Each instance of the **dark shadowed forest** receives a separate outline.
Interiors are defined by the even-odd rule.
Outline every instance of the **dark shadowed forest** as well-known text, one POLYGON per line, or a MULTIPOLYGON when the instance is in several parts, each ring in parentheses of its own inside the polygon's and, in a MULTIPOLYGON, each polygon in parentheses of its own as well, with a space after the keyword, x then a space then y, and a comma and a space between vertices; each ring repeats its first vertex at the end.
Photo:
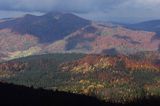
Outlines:
POLYGON ((90 97, 82 95, 55 91, 54 92, 50 90, 44 90, 40 88, 38 89, 34 89, 31 87, 19 86, 11 84, 0 83, 0 98, 1 100, 0 105, 3 106, 87 106, 85 105, 90 106, 135 106, 139 105, 140 106, 145 105, 155 106, 153 105, 159 106, 160 104, 160 98, 153 97, 145 98, 142 100, 138 100, 134 102, 125 104, 120 104, 106 103, 97 99, 94 97, 90 97))

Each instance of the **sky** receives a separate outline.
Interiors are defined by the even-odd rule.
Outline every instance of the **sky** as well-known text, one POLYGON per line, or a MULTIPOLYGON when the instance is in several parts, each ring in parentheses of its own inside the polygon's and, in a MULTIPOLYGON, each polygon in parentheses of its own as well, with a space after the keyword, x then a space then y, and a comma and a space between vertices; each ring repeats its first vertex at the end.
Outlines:
POLYGON ((27 13, 31 13, 33 14, 40 15, 44 13, 52 11, 69 12, 74 13, 82 17, 93 20, 100 21, 106 21, 123 22, 127 22, 131 23, 143 21, 147 20, 160 19, 160 13, 159 15, 160 7, 160 0, 0 0, 0 18, 18 17, 23 15, 27 13))

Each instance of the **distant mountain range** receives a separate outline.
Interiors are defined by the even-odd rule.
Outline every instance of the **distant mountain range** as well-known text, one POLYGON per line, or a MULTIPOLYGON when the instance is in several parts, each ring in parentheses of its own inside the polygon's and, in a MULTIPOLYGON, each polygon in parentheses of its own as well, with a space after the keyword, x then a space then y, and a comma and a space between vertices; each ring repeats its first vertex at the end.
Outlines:
POLYGON ((156 32, 159 37, 160 35, 160 20, 150 20, 152 21, 147 21, 139 23, 127 25, 123 25, 126 26, 128 28, 136 30, 143 30, 147 31, 156 32))
POLYGON ((136 24, 128 25, 110 25, 112 24, 107 25, 102 23, 95 22, 88 20, 82 18, 70 13, 51 12, 40 16, 36 16, 28 14, 22 17, 17 18, 1 19, 0 22, 0 60, 8 60, 16 58, 23 57, 31 55, 49 53, 60 53, 73 52, 84 53, 107 54, 132 54, 137 52, 148 51, 153 51, 157 52, 160 48, 160 39, 159 35, 160 21, 156 20, 157 21, 150 21, 136 24))

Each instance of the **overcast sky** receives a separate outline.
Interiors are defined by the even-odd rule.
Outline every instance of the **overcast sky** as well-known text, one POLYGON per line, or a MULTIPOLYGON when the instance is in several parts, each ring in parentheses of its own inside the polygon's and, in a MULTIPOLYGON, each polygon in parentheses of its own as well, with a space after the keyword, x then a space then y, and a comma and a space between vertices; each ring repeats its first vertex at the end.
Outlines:
POLYGON ((55 11, 70 12, 75 13, 86 18, 94 20, 103 21, 109 21, 124 22, 128 22, 132 23, 132 22, 148 20, 156 19, 160 19, 160 0, 0 0, 0 18, 4 18, 21 16, 22 15, 26 13, 30 13, 37 14, 44 13, 50 11, 55 11))

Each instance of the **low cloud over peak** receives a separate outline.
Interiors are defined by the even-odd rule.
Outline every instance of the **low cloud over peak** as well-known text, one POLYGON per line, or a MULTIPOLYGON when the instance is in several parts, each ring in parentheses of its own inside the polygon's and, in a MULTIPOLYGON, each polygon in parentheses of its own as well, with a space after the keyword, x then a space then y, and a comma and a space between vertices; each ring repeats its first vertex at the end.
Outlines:
POLYGON ((160 18, 159 12, 160 8, 159 6, 160 2, 160 0, 0 0, 0 10, 7 11, 20 11, 41 12, 56 11, 60 11, 71 12, 76 13, 82 16, 92 19, 104 21, 109 21, 107 20, 116 21, 126 20, 126 18, 130 20, 138 20, 136 21, 144 20, 155 19, 160 18))

